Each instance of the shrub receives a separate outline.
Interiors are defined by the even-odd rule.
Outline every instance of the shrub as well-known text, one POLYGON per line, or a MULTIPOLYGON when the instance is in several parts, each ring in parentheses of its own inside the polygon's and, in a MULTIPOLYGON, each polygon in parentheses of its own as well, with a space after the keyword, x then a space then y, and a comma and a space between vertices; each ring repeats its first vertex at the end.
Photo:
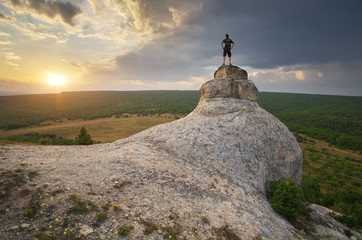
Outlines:
POLYGON ((304 200, 310 203, 315 203, 320 204, 320 200, 322 196, 322 194, 320 188, 317 182, 314 178, 307 176, 303 176, 302 181, 301 188, 303 195, 304 200))
POLYGON ((42 137, 39 139, 39 143, 42 145, 52 145, 52 139, 47 136, 46 137, 42 137))
POLYGON ((282 179, 275 181, 271 181, 269 185, 268 197, 272 207, 277 212, 284 216, 287 220, 291 222, 295 222, 298 215, 302 209, 302 192, 293 180, 282 179))
POLYGON ((87 133, 87 132, 85 128, 86 127, 81 127, 80 131, 77 137, 75 137, 74 143, 77 145, 88 145, 96 143, 92 140, 91 136, 87 133))

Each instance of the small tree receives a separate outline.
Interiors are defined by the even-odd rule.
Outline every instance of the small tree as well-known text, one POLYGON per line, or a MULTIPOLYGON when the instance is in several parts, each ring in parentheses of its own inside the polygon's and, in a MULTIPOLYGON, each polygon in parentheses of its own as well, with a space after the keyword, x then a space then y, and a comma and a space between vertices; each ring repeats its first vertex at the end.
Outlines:
POLYGON ((75 137, 74 144, 79 145, 88 145, 96 143, 92 140, 91 136, 87 133, 87 132, 85 128, 86 127, 81 127, 80 131, 77 137, 75 137))
POLYGON ((300 189, 297 185, 293 180, 281 179, 282 180, 274 181, 270 182, 269 186, 268 197, 272 207, 276 211, 282 215, 287 218, 287 220, 291 222, 295 222, 297 217, 302 209, 302 193, 300 189))

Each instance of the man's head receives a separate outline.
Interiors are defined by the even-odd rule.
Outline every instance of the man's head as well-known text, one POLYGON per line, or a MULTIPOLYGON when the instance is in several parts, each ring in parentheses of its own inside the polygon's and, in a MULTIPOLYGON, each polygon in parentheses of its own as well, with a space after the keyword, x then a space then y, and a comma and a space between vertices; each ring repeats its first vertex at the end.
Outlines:
POLYGON ((228 38, 229 38, 229 34, 225 34, 225 37, 228 38))

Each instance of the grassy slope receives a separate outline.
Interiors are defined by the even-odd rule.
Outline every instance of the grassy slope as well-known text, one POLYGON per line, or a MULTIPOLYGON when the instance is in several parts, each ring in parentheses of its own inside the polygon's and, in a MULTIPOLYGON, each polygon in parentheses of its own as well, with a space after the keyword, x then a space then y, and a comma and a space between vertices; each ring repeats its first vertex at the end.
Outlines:
POLYGON ((135 115, 131 117, 125 118, 122 117, 118 118, 113 117, 111 118, 101 118, 89 120, 74 120, 50 121, 44 122, 41 126, 37 126, 17 129, 5 131, 6 130, 0 130, 0 138, 3 138, 11 136, 23 135, 29 133, 47 134, 51 133, 66 139, 74 139, 82 126, 85 127, 94 140, 104 143, 108 142, 112 142, 119 139, 124 138, 156 125, 176 120, 174 116, 169 114, 163 114, 160 116, 157 115, 153 116, 139 116, 135 115))

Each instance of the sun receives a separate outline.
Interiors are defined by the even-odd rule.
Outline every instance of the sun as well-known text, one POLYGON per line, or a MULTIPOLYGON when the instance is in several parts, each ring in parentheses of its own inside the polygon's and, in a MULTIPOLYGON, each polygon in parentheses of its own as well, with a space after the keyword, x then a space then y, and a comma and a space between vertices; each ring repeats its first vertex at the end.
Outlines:
POLYGON ((66 84, 69 81, 63 76, 58 74, 48 73, 47 76, 47 83, 51 85, 58 86, 66 84))

